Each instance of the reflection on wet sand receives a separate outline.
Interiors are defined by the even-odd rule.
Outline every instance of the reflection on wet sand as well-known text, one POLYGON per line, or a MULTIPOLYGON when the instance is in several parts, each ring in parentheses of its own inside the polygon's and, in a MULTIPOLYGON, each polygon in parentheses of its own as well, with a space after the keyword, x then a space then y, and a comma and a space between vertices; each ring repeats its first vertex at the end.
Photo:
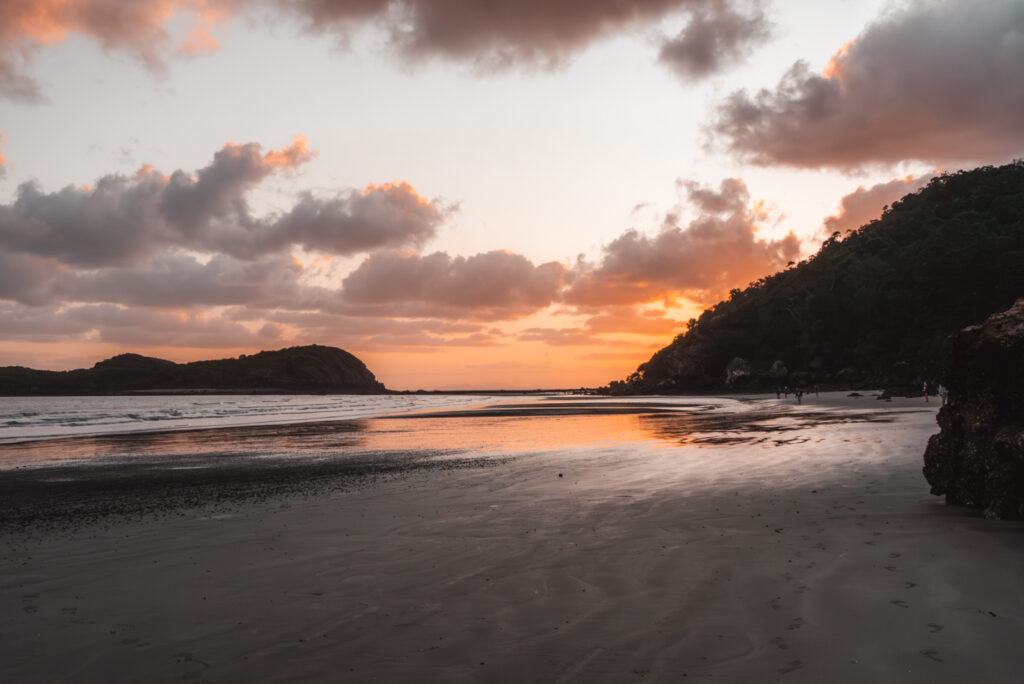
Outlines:
POLYGON ((360 420, 109 435, 9 444, 0 449, 0 470, 44 465, 113 464, 145 460, 152 465, 218 467, 233 459, 298 460, 345 459, 357 452, 412 452, 435 455, 493 452, 512 454, 593 445, 643 442, 655 446, 708 446, 732 444, 781 444, 781 433, 796 432, 815 425, 864 422, 891 422, 897 412, 781 406, 773 403, 728 400, 675 401, 551 401, 520 404, 506 404, 360 420))

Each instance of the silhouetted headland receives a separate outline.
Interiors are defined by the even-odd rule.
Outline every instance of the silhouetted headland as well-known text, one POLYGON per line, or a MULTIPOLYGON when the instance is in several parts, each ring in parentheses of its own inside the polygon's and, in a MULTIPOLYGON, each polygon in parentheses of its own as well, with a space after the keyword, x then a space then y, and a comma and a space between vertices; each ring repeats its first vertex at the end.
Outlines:
POLYGON ((812 257, 753 283, 689 321, 686 331, 644 363, 624 381, 614 381, 604 390, 614 394, 678 393, 764 390, 820 384, 822 388, 889 388, 889 393, 920 397, 923 382, 939 383, 950 363, 950 334, 1008 308, 1020 294, 1024 276, 1024 160, 999 167, 986 167, 935 177, 926 187, 885 208, 880 218, 844 235, 835 232, 812 257))
POLYGON ((16 366, 0 368, 0 395, 76 395, 138 393, 342 393, 366 394, 386 392, 386 388, 357 356, 342 349, 319 345, 307 345, 225 359, 190 362, 182 364, 132 353, 121 354, 97 363, 92 368, 67 371, 45 371, 16 366))

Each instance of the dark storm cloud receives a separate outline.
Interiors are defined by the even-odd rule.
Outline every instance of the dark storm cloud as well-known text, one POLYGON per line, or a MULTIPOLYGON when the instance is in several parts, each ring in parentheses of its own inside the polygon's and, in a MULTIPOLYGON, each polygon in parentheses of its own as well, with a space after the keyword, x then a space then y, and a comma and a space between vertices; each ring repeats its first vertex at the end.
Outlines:
POLYGON ((683 228, 676 224, 683 208, 670 213, 660 231, 652 236, 631 229, 603 247, 600 263, 577 262, 568 277, 569 285, 562 298, 565 303, 583 307, 638 304, 660 300, 673 300, 681 296, 702 304, 714 303, 733 288, 746 286, 749 282, 779 269, 798 255, 799 242, 792 232, 779 240, 758 239, 757 222, 763 218, 761 206, 751 203, 746 186, 738 179, 725 179, 717 191, 687 182, 682 183, 699 215, 683 228))
POLYGON ((779 164, 802 167, 857 167, 865 164, 920 160, 941 164, 1000 161, 1019 155, 1024 143, 1024 77, 1024 4, 1016 0, 967 3, 952 0, 911 3, 907 9, 882 17, 834 56, 823 74, 813 73, 803 61, 792 65, 775 90, 763 90, 753 96, 744 91, 734 92, 720 108, 709 132, 732 153, 760 164, 779 164))
POLYGON ((176 248, 222 253, 243 259, 255 259, 296 246, 345 256, 376 248, 421 244, 432 236, 451 210, 421 198, 408 183, 371 186, 362 191, 348 190, 326 199, 303 193, 291 210, 282 215, 254 218, 250 212, 246 194, 275 171, 294 168, 312 158, 304 138, 297 136, 294 145, 264 153, 258 144, 227 145, 216 153, 211 163, 193 175, 179 170, 167 177, 146 166, 134 176, 111 175, 101 178, 94 187, 71 186, 48 194, 32 183, 21 184, 14 203, 0 206, 0 250, 53 258, 79 268, 137 264, 165 249, 176 248))
POLYGON ((746 57, 753 48, 767 41, 771 34, 770 25, 759 3, 747 8, 739 8, 725 2, 708 2, 706 6, 694 9, 690 21, 676 37, 664 41, 658 59, 686 80, 696 80, 714 74, 746 57))
POLYGON ((468 316, 487 316, 514 317, 539 311, 556 301, 566 270, 564 265, 554 262, 535 265, 524 256, 503 251, 492 251, 467 257, 453 257, 443 252, 424 255, 413 253, 387 252, 372 255, 343 280, 341 298, 346 304, 378 307, 395 315, 410 313, 409 307, 424 307, 425 311, 436 310, 461 311, 468 316))

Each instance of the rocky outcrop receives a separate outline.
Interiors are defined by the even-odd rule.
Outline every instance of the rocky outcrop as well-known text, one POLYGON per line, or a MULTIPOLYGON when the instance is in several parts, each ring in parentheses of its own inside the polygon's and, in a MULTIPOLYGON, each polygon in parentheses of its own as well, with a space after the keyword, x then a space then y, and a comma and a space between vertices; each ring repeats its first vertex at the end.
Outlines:
POLYGON ((178 364, 170 361, 127 353, 96 363, 92 368, 58 372, 15 367, 0 368, 0 395, 81 395, 143 392, 312 393, 378 393, 387 391, 361 360, 343 349, 319 345, 308 345, 226 359, 178 364))
POLYGON ((773 381, 780 382, 785 380, 789 373, 788 369, 782 360, 776 360, 769 369, 768 373, 773 381))
POLYGON ((725 385, 730 388, 734 388, 741 384, 751 376, 751 368, 748 361, 739 357, 735 357, 727 365, 725 371, 725 385))
POLYGON ((937 418, 941 431, 930 439, 924 457, 924 473, 933 494, 944 495, 947 503, 983 509, 987 518, 1024 518, 1024 297, 1006 311, 989 317, 983 324, 965 328, 952 339, 953 358, 946 385, 949 390, 949 401, 940 411, 937 418))

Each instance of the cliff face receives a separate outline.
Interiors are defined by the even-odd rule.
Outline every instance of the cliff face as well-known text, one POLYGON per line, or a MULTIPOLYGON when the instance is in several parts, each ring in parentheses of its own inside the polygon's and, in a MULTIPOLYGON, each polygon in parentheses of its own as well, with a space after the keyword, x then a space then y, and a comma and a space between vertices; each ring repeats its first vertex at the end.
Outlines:
POLYGON ((188 391, 353 393, 378 393, 386 390, 360 359, 345 351, 332 347, 312 345, 265 352, 239 358, 195 362, 184 364, 133 354, 122 354, 95 364, 93 368, 61 372, 42 371, 18 367, 0 368, 0 395, 17 395, 100 394, 129 392, 188 391))
POLYGON ((924 473, 933 494, 945 495, 947 503, 983 509, 988 518, 1024 518, 1024 297, 1006 311, 989 317, 983 324, 966 328, 954 337, 952 363, 948 376, 949 402, 940 410, 937 420, 942 431, 930 439, 924 455, 924 473))

